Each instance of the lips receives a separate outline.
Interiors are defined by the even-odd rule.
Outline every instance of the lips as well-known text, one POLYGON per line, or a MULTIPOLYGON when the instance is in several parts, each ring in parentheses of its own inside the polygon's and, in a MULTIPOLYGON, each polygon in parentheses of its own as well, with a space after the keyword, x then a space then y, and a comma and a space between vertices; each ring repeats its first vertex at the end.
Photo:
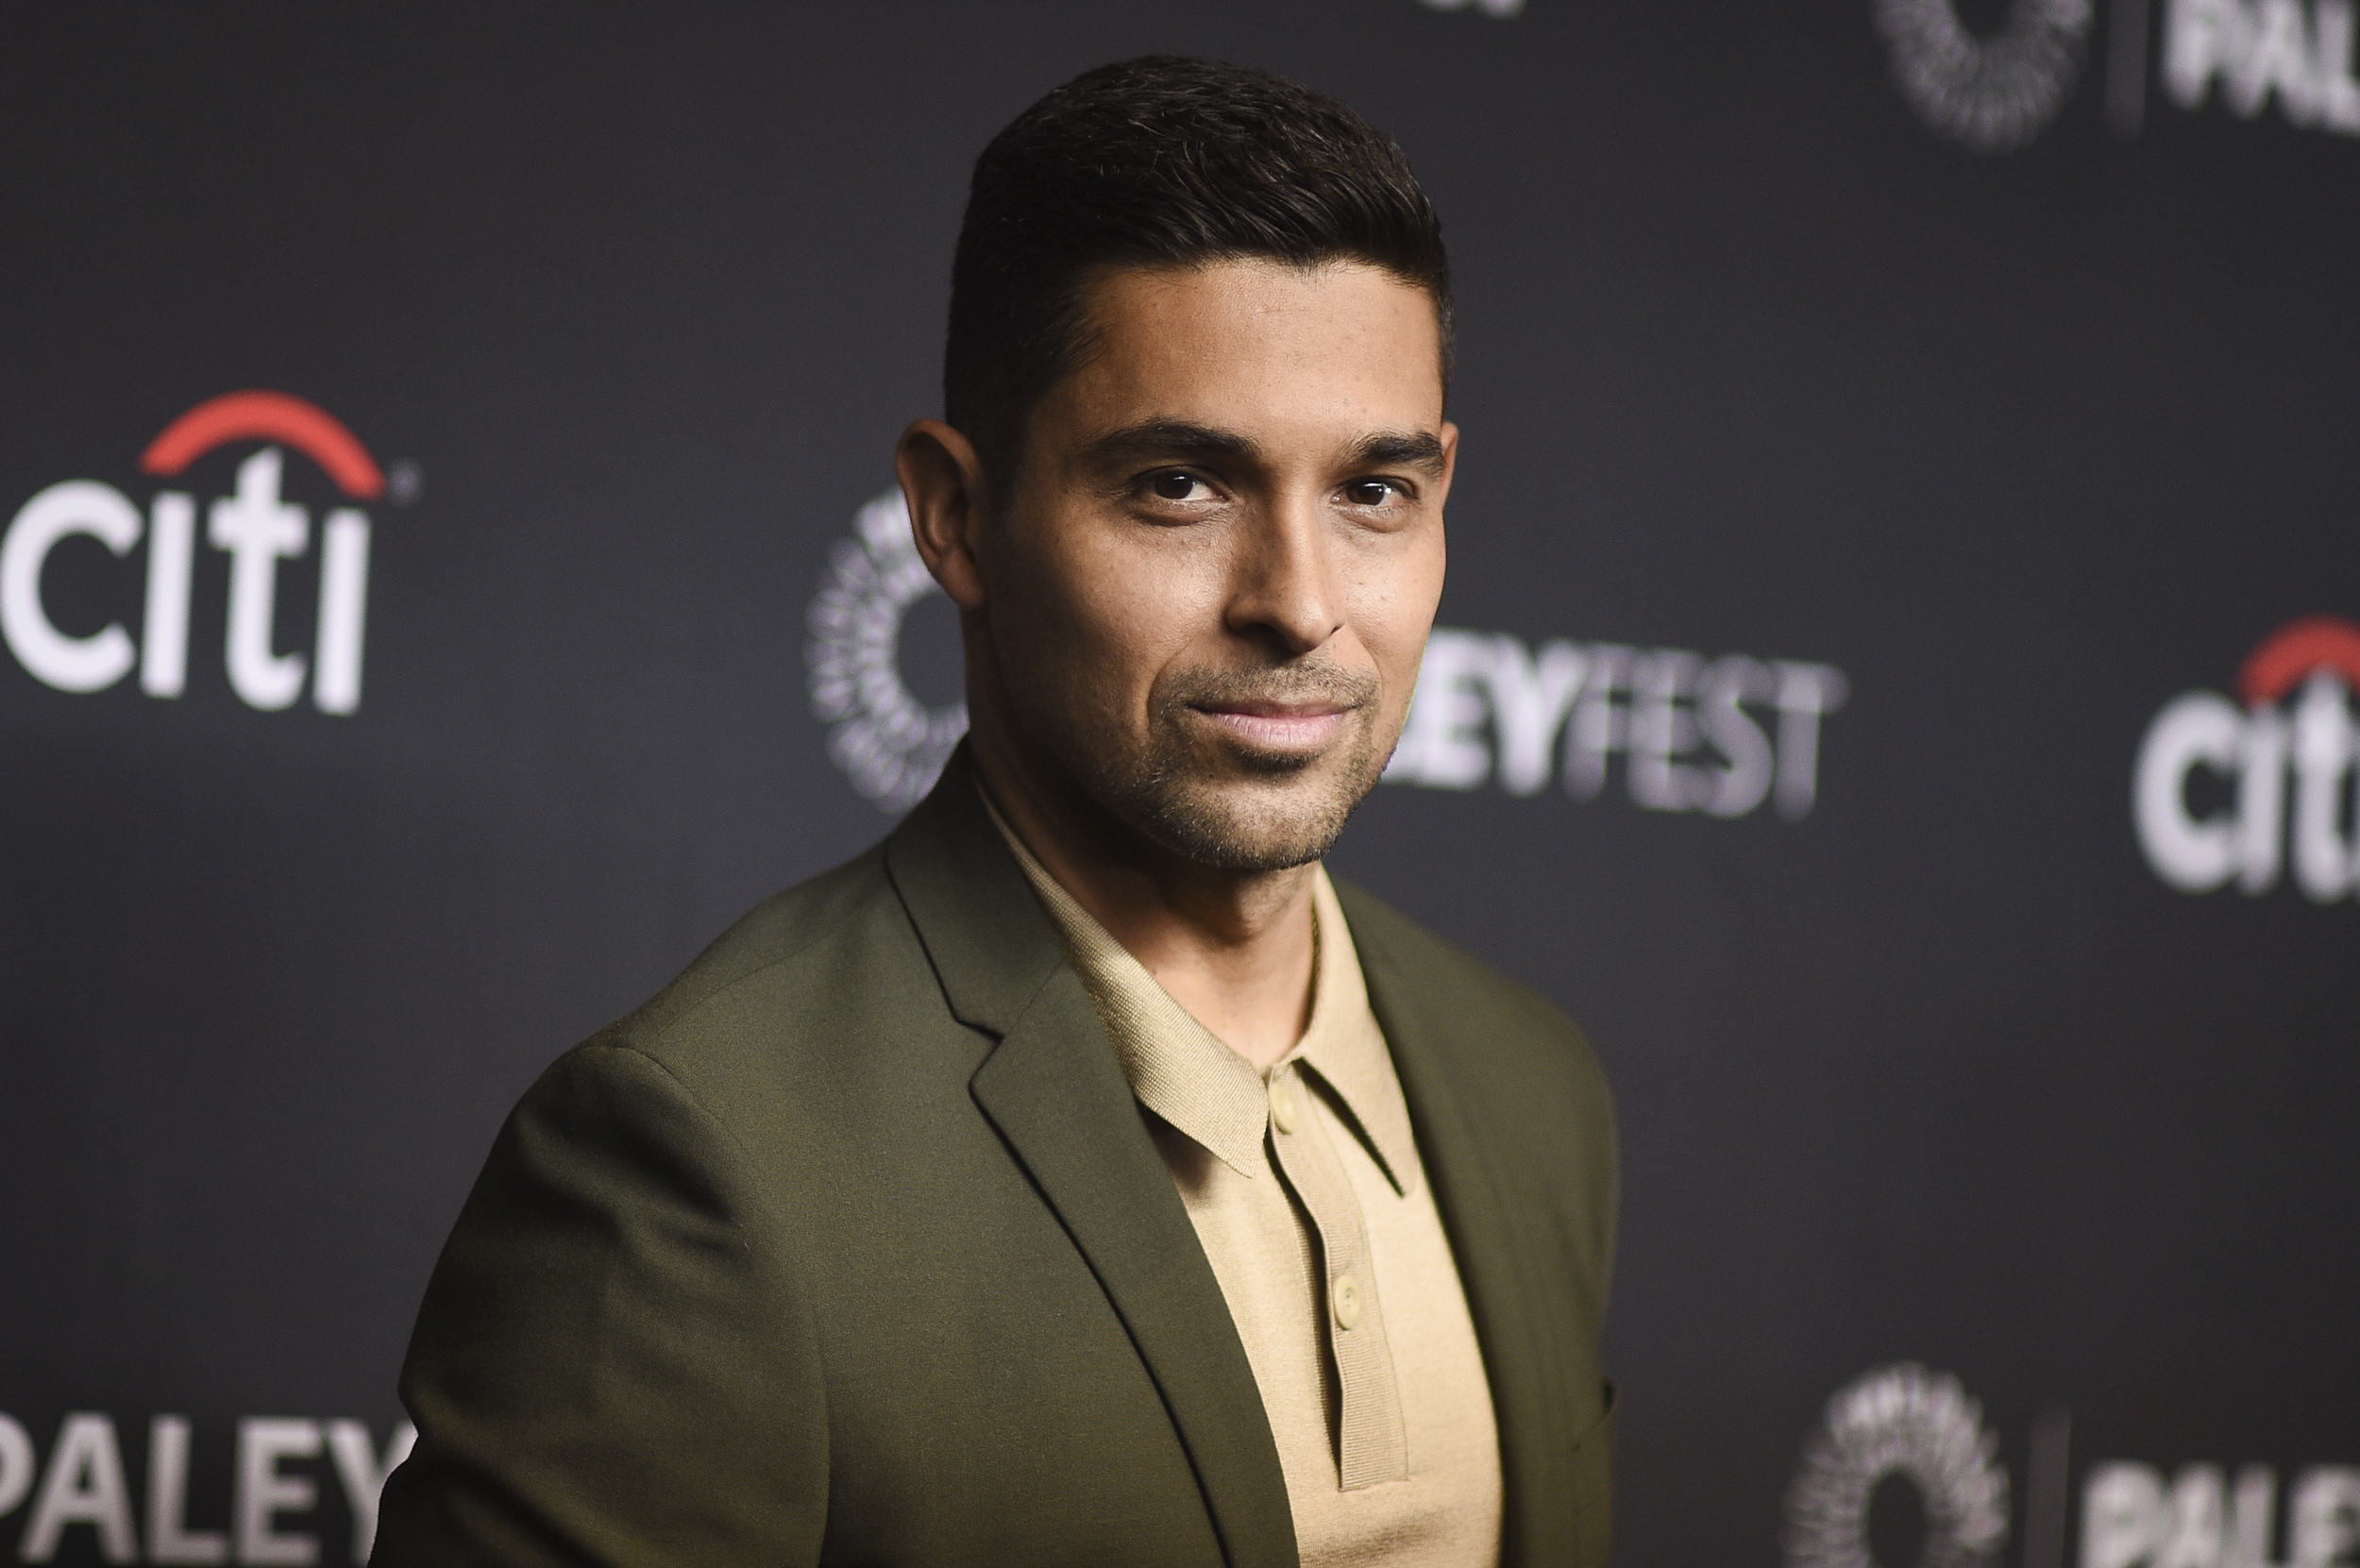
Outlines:
POLYGON ((1172 673, 1157 703, 1163 722, 1210 740, 1203 725, 1221 737, 1235 763, 1256 768, 1256 756, 1266 766, 1290 770, 1329 751, 1379 699, 1379 682, 1374 669, 1318 657, 1262 668, 1223 669, 1197 667, 1172 673))
POLYGON ((1228 733, 1266 750, 1315 751, 1329 742, 1342 726, 1349 708, 1329 704, 1289 706, 1274 704, 1200 707, 1197 711, 1228 733))

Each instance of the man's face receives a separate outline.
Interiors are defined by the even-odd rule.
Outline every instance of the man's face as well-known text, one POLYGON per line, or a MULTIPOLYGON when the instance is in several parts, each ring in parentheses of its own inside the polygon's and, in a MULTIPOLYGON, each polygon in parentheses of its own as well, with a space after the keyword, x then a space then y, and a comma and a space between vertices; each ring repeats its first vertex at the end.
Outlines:
POLYGON ((1458 432, 1443 421, 1439 330, 1430 295, 1374 268, 1348 263, 1307 269, 1252 260, 1182 271, 1110 270, 1088 288, 1092 351, 1034 411, 1020 471, 983 560, 993 653, 1019 729, 1116 817, 1188 861, 1238 869, 1278 869, 1323 856, 1378 776, 1402 729, 1444 575, 1443 510, 1458 432))

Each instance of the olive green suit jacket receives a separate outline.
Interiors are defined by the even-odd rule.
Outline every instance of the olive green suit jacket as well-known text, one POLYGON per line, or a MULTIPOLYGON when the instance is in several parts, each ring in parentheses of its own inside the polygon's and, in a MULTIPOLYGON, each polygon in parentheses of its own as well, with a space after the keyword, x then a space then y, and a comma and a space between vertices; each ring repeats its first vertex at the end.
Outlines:
MULTIPOLYGON (((1251 1370, 1216 1280, 1101 1024, 1051 924, 986 814, 963 754, 932 795, 876 851, 759 906, 648 1005, 562 1057, 527 1094, 500 1134, 429 1285, 400 1384, 421 1439, 385 1490, 374 1562, 382 1565, 1045 1564, 1290 1568, 1298 1561, 1285 1482, 1251 1370)), ((1596 1568, 1608 1559, 1612 1409, 1596 1354, 1613 1242, 1615 1159, 1610 1100, 1594 1058, 1560 1012, 1364 895, 1339 888, 1473 1310, 1497 1417, 1505 1491, 1505 1562, 1596 1568)))

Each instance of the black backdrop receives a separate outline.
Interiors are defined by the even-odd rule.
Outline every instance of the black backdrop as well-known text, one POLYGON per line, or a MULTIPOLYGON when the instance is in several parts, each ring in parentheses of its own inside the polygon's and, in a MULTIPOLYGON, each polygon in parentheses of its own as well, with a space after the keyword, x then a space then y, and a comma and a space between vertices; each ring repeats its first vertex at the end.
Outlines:
MULTIPOLYGON (((1612 750, 1601 791, 1510 790, 1488 767, 1507 675, 1455 684, 1473 780, 1408 758, 1346 835, 1338 868, 1555 997, 1590 1030, 1620 1096, 1627 1192, 1609 1357, 1623 1389, 1619 1560, 1675 1566, 1835 1560, 1786 1521, 1877 1476, 1789 1497, 1830 1394, 1896 1362, 1957 1377, 2009 1477, 2007 1562, 2140 1561, 2138 1546, 2083 1549, 2090 1478, 2256 1464, 2329 1523, 2280 1521, 2267 1560, 2349 1560, 2331 1465, 2360 1465, 2360 917, 2349 893, 2173 887, 2142 850, 2132 781, 2150 722, 2183 691, 2235 693, 2239 662, 2299 615, 2360 616, 2352 448, 2360 146, 2335 123, 2336 0, 2121 0, 2099 17, 2065 0, 1432 8, 1417 0, 903 4, 25 8, 0 10, 0 516, 72 479, 196 506, 186 691, 66 691, 0 659, 0 1546, 97 1559, 163 1560, 152 1417, 191 1423, 185 1528, 246 1561, 349 1557, 331 1421, 394 1438, 394 1373, 432 1256, 507 1105, 555 1053, 650 992, 751 902, 856 852, 890 823, 837 764, 810 693, 808 614, 908 417, 933 412, 948 259, 972 154, 1023 103, 1084 66, 1159 45, 1255 61, 1340 93, 1401 139, 1442 208, 1460 285, 1462 466, 1442 622, 1514 652, 1565 638, 1581 667, 1659 672, 1655 705, 1600 687, 1593 737, 1678 750, 1697 706, 1663 649, 1764 660, 1749 711, 1776 737, 1775 660, 1841 670, 1808 811, 1644 810, 1612 750), (371 522, 363 697, 352 715, 241 701, 222 661, 230 566, 208 522, 259 441, 231 441, 172 480, 141 472, 147 443, 186 410, 245 388, 278 389, 332 413, 385 466, 386 494, 355 501, 289 446, 283 494, 311 516, 309 552, 279 565, 278 649, 310 652, 325 513, 359 504, 371 522), (1896 74, 1953 14, 2018 115, 2005 149, 1945 129, 1896 74), (2200 101, 2166 86, 2170 54, 2216 38, 2229 63, 2200 101), (2255 105, 2269 26, 2311 66, 2255 105), (2045 69, 2053 109, 2001 68, 2045 69)), ((142 635, 149 546, 68 535, 32 567, 35 602, 62 636, 142 635)), ((1913 1497, 1877 1488, 1866 1526, 1887 1568, 1956 1522, 1930 1460, 1913 1497)), ((938 597, 905 619, 897 665, 921 701, 949 699, 955 657, 938 597)), ((2349 850, 2350 779, 2331 748, 2303 764, 2340 815, 2304 832, 2349 850)), ((2222 759, 2170 788, 2200 826, 2234 807, 2222 759)), ((1940 1378, 1896 1374, 1900 1406, 1942 1407, 1940 1378)), ((1888 1421, 1895 1454, 1942 1422, 1888 1421)))

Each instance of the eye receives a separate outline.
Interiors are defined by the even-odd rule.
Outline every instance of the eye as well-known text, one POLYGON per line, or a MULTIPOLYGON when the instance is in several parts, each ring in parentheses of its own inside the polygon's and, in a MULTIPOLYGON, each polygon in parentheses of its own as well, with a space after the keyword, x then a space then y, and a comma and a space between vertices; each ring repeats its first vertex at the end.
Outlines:
POLYGON ((1149 481, 1149 490, 1156 498, 1177 502, 1194 499, 1202 482, 1194 476, 1185 471, 1174 470, 1157 474, 1149 481))
POLYGON ((1376 507, 1402 497, 1402 488, 1391 481, 1379 479, 1368 479, 1349 482, 1343 489, 1344 497, 1355 506, 1376 507))

